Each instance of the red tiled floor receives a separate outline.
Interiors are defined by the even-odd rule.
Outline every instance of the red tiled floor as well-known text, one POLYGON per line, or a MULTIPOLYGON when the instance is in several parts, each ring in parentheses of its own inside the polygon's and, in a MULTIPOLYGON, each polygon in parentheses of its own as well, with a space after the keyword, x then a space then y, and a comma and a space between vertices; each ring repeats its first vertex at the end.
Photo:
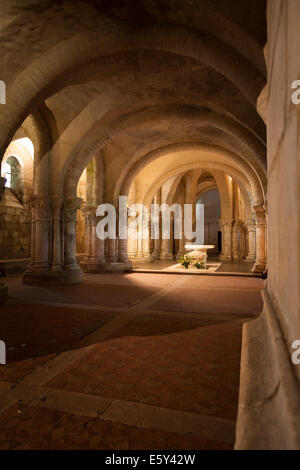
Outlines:
POLYGON ((39 357, 36 357, 25 360, 20 360, 16 362, 9 363, 3 367, 0 366, 0 381, 6 381, 13 382, 21 380, 36 369, 44 364, 55 356, 55 354, 50 354, 52 355, 47 355, 39 357))
POLYGON ((164 407, 199 413, 231 419, 236 418, 242 324, 233 322, 207 326, 201 321, 188 319, 180 321, 160 316, 159 320, 148 317, 139 318, 116 333, 115 337, 98 344, 93 350, 49 382, 48 386, 66 390, 99 395, 164 407), (177 321, 177 332, 172 332, 173 324, 177 321), (153 324, 156 320, 156 331, 153 330, 153 324))
POLYGON ((8 380, 13 381, 25 376, 59 352, 70 349, 80 339, 115 318, 117 314, 113 312, 104 312, 57 307, 41 305, 17 303, 10 299, 0 310, 0 337, 6 344, 7 349, 6 366, 0 368, 0 380, 8 380))
POLYGON ((175 290, 168 294, 151 306, 151 309, 156 309, 164 311, 174 311, 190 313, 205 313, 251 315, 259 313, 262 308, 262 300, 258 292, 245 290, 235 291, 234 290, 210 289, 201 288, 197 289, 185 286, 175 290))
POLYGON ((231 288, 235 290, 239 289, 256 290, 261 290, 263 287, 263 282, 261 278, 248 277, 214 276, 201 276, 199 279, 199 276, 188 276, 185 285, 188 288, 192 287, 195 288, 212 288, 216 289, 231 288))
POLYGON ((11 300, 5 303, 5 307, 0 310, 0 323, 1 327, 0 331, 1 339, 6 342, 7 350, 7 363, 15 362, 19 360, 56 353, 70 349, 75 342, 115 318, 117 314, 113 312, 104 312, 80 309, 56 307, 47 305, 25 304, 17 303, 11 300))
POLYGON ((11 289, 11 295, 19 299, 22 298, 27 301, 38 301, 59 303, 82 304, 89 305, 106 306, 123 307, 128 308, 147 297, 155 293, 160 288, 158 287, 143 285, 113 285, 101 283, 97 284, 86 282, 75 287, 66 285, 64 286, 44 286, 32 288, 30 286, 28 291, 24 290, 23 286, 19 289, 11 289))
MULTIPOLYGON (((185 277, 183 285, 159 299, 150 309, 158 312, 146 314, 137 308, 140 302, 165 287, 171 287, 180 276, 132 273, 123 275, 86 275, 84 284, 80 286, 27 287, 21 285, 17 279, 12 279, 10 285, 11 299, 0 309, 0 337, 8 344, 8 365, 0 368, 0 380, 16 381, 29 374, 56 354, 75 348, 78 340, 113 320, 113 332, 76 361, 69 360, 46 385, 55 389, 82 393, 156 406, 158 410, 167 409, 224 419, 235 420, 238 396, 242 321, 260 311, 261 303, 259 291, 262 285, 256 279, 185 277), (123 306, 124 311, 96 311, 89 308, 58 307, 55 303, 75 303, 85 305, 123 306), (137 315, 126 324, 118 324, 118 319, 126 310, 137 315), (29 301, 38 299, 54 303, 50 305, 29 304, 29 301), (182 312, 177 314, 163 314, 162 310, 182 312), (190 317, 186 312, 195 312, 199 317, 190 317), (236 315, 236 320, 232 320, 232 313, 236 315), (202 319, 201 312, 206 314, 202 319)), ((156 429, 145 429, 103 419, 86 417, 51 409, 15 404, 0 415, 0 448, 48 449, 195 449, 229 449, 231 445, 207 439, 175 434, 171 429, 167 432, 156 429)))
POLYGON ((9 408, 0 418, 0 449, 48 449, 52 450, 73 449, 113 450, 148 449, 188 449, 207 449, 231 449, 232 445, 197 437, 185 436, 179 436, 173 433, 154 429, 141 429, 137 427, 81 416, 75 416, 71 414, 35 407, 24 407, 15 405, 9 408))

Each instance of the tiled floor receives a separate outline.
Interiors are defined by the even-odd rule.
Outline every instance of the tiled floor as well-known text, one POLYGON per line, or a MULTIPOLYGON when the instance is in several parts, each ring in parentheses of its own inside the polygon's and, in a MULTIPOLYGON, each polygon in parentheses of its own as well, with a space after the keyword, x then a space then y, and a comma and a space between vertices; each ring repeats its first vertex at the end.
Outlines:
POLYGON ((5 449, 229 449, 233 447, 238 395, 242 324, 258 315, 262 307, 260 296, 262 281, 254 278, 185 276, 168 274, 132 273, 124 274, 86 275, 84 283, 79 286, 25 287, 17 277, 8 279, 10 298, 0 309, 0 337, 7 345, 7 366, 0 366, 0 448, 5 449))

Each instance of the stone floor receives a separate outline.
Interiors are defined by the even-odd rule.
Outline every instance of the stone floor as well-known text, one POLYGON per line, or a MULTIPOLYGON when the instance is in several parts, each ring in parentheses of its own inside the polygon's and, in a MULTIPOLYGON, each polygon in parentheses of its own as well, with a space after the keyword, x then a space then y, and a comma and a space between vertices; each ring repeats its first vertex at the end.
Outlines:
POLYGON ((0 307, 0 338, 7 344, 7 365, 0 367, 0 449, 232 449, 234 441, 238 394, 242 325, 259 314, 262 306, 260 294, 262 283, 261 279, 236 277, 206 277, 153 273, 129 273, 121 274, 85 275, 84 284, 76 286, 31 287, 22 285, 19 277, 8 277, 9 300, 0 307))

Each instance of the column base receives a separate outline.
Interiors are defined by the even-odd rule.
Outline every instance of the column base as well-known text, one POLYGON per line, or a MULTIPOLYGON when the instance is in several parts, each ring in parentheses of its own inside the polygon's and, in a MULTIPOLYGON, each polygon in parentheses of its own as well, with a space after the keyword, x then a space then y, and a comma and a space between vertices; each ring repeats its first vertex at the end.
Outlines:
POLYGON ((266 263, 262 261, 256 261, 252 269, 252 272, 259 273, 261 273, 265 271, 266 269, 266 263))
POLYGON ((129 259, 123 262, 124 264, 124 271, 127 272, 132 271, 132 263, 129 259))
POLYGON ((246 261, 253 262, 255 261, 255 255, 247 255, 245 259, 246 261))
POLYGON ((148 263, 153 261, 153 259, 150 255, 146 257, 144 256, 142 257, 138 257, 134 258, 134 261, 136 261, 140 263, 148 263))
POLYGON ((8 289, 6 285, 4 283, 0 282, 0 303, 4 302, 7 299, 8 295, 8 289))
POLYGON ((233 257, 222 254, 220 254, 219 257, 220 260, 225 260, 223 261, 227 260, 231 261, 233 259, 231 258, 233 257))
POLYGON ((129 270, 131 270, 131 267, 129 267, 129 263, 131 266, 131 263, 125 262, 127 263, 121 262, 115 262, 111 263, 106 263, 104 267, 104 272, 105 272, 123 273, 129 270))
POLYGON ((45 270, 43 271, 34 269, 26 271, 23 275, 23 284, 30 285, 36 285, 59 284, 80 284, 83 280, 83 273, 79 266, 77 268, 56 270, 45 270))
POLYGON ((101 261, 101 260, 90 261, 88 260, 84 260, 78 263, 83 272, 90 273, 95 273, 104 272, 105 270, 105 260, 101 261))
POLYGON ((173 260, 174 258, 175 257, 171 254, 160 254, 159 259, 160 260, 173 260))

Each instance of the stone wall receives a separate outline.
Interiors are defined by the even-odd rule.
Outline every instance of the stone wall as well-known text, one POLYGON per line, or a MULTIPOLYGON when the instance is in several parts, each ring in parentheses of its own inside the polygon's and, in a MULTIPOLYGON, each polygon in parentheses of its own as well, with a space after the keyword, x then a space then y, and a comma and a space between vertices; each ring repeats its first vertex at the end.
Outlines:
MULTIPOLYGON (((299 32, 300 10, 300 2, 296 0, 272 0, 268 6, 269 39, 267 57, 269 75, 268 132, 268 194, 269 208, 268 212, 269 226, 273 228, 268 235, 268 245, 269 267, 268 290, 271 296, 274 306, 279 317, 289 346, 294 339, 300 339, 300 139, 299 125, 300 105, 293 104, 291 98, 293 91, 291 86, 294 81, 300 79, 300 37, 299 32)), ((300 366, 295 371, 300 379, 300 366)))
POLYGON ((30 245, 31 223, 30 211, 24 207, 11 191, 6 188, 4 193, 4 197, 0 203, 0 260, 15 259, 22 259, 30 257, 30 245))
POLYGON ((300 78, 300 37, 299 33, 300 13, 300 0, 270 0, 268 4, 268 42, 266 50, 266 57, 268 73, 268 89, 267 112, 263 113, 267 118, 268 180, 268 269, 268 277, 263 295, 264 303, 263 312, 259 320, 245 324, 243 331, 243 343, 241 373, 241 382, 236 449, 300 449, 300 365, 293 365, 291 358, 293 351, 291 347, 293 341, 300 338, 300 156, 299 127, 300 105, 292 104, 292 83, 300 78))

